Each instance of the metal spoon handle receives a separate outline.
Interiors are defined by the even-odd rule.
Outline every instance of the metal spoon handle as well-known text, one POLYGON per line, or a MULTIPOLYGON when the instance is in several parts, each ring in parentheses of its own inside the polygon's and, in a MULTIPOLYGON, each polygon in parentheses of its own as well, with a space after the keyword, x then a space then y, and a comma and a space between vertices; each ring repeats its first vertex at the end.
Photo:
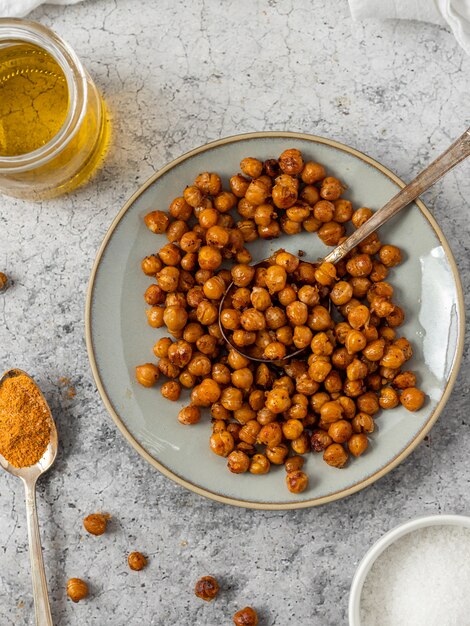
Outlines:
POLYGON ((24 480, 26 501, 27 521, 32 576, 32 580, 36 622, 36 626, 53 626, 52 618, 49 604, 47 584, 44 567, 36 504, 36 481, 28 481, 24 480))
POLYGON ((333 264, 339 261, 368 236, 423 193, 451 169, 470 155, 470 127, 444 152, 426 168, 410 183, 401 190, 368 220, 345 240, 326 256, 324 260, 333 264))

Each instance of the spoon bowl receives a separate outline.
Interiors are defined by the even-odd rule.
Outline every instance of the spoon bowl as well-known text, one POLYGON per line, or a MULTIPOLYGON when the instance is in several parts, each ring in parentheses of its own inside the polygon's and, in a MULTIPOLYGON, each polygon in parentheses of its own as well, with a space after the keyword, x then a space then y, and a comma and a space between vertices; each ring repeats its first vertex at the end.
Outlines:
POLYGON ((23 375, 33 382, 48 413, 50 428, 50 439, 47 447, 41 459, 35 465, 18 468, 9 463, 0 453, 0 465, 7 472, 22 479, 25 489, 27 520, 34 600, 35 608, 36 626, 52 626, 53 624, 50 610, 39 529, 36 505, 36 485, 38 478, 50 468, 56 458, 58 447, 58 439, 57 430, 48 404, 39 388, 30 376, 20 369, 10 369, 5 372, 0 379, 0 388, 7 379, 23 375))
MULTIPOLYGON (((235 350, 240 354, 251 361, 261 363, 269 364, 277 366, 282 366, 292 359, 303 353, 307 348, 307 346, 296 350, 287 354, 281 359, 269 359, 254 357, 235 344, 227 333, 221 322, 221 314, 224 308, 225 302, 231 291, 235 286, 234 282, 231 282, 228 286, 220 302, 219 307, 218 323, 222 335, 225 341, 235 350)), ((253 264, 250 266, 255 268, 269 265, 269 261, 275 254, 275 253, 269 258, 267 258, 253 264)), ((312 262, 301 259, 301 263, 307 263, 318 267, 319 263, 312 262)), ((331 310, 331 303, 329 299, 327 305, 329 310, 331 310)))
MULTIPOLYGON (((47 402, 38 386, 36 385, 37 390, 49 415, 50 427, 50 441, 42 457, 35 465, 19 468, 12 465, 0 454, 0 466, 7 472, 24 480, 36 480, 52 466, 56 458, 58 447, 58 436, 56 427, 49 407, 47 402)), ((16 377, 20 375, 26 376, 35 384, 32 378, 25 372, 20 369, 10 369, 5 372, 0 379, 0 388, 6 379, 16 377)))

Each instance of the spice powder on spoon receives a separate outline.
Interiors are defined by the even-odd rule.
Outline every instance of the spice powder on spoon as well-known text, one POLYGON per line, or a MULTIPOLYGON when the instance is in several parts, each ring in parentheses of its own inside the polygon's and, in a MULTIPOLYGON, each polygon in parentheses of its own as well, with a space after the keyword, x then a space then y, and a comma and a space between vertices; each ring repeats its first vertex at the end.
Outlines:
POLYGON ((27 376, 23 374, 5 379, 0 387, 0 454, 12 465, 18 468, 31 466, 37 463, 45 452, 49 443, 51 428, 49 411, 35 383, 27 376))

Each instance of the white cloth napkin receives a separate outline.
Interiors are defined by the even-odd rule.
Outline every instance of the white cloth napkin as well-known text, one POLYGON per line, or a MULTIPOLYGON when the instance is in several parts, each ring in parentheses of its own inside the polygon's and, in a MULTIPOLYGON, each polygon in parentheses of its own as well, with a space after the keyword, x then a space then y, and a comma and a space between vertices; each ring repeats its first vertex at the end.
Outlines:
POLYGON ((468 54, 470 54, 470 0, 349 0, 350 9, 354 19, 361 20, 365 18, 386 19, 407 19, 424 21, 444 25, 449 25, 457 41, 468 54))
MULTIPOLYGON (((23 17, 25 16, 34 9, 43 4, 45 0, 0 0, 0 17, 23 17)), ((69 4, 74 4, 82 0, 47 0, 48 3, 53 4, 58 4, 62 5, 69 4)))

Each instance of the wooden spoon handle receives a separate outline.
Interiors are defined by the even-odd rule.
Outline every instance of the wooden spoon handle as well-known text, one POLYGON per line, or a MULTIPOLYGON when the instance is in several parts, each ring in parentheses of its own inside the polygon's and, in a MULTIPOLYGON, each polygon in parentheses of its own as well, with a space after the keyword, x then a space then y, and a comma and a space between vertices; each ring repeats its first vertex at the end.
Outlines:
POLYGON ((26 501, 27 521, 31 567, 33 591, 35 611, 36 626, 53 626, 48 596, 48 592, 43 559, 37 514, 35 493, 36 481, 32 481, 24 480, 26 501))
POLYGON ((376 230, 424 192, 451 169, 470 155, 470 127, 444 152, 426 168, 410 183, 401 190, 368 220, 345 240, 326 256, 324 260, 333 264, 339 261, 368 236, 376 230))

